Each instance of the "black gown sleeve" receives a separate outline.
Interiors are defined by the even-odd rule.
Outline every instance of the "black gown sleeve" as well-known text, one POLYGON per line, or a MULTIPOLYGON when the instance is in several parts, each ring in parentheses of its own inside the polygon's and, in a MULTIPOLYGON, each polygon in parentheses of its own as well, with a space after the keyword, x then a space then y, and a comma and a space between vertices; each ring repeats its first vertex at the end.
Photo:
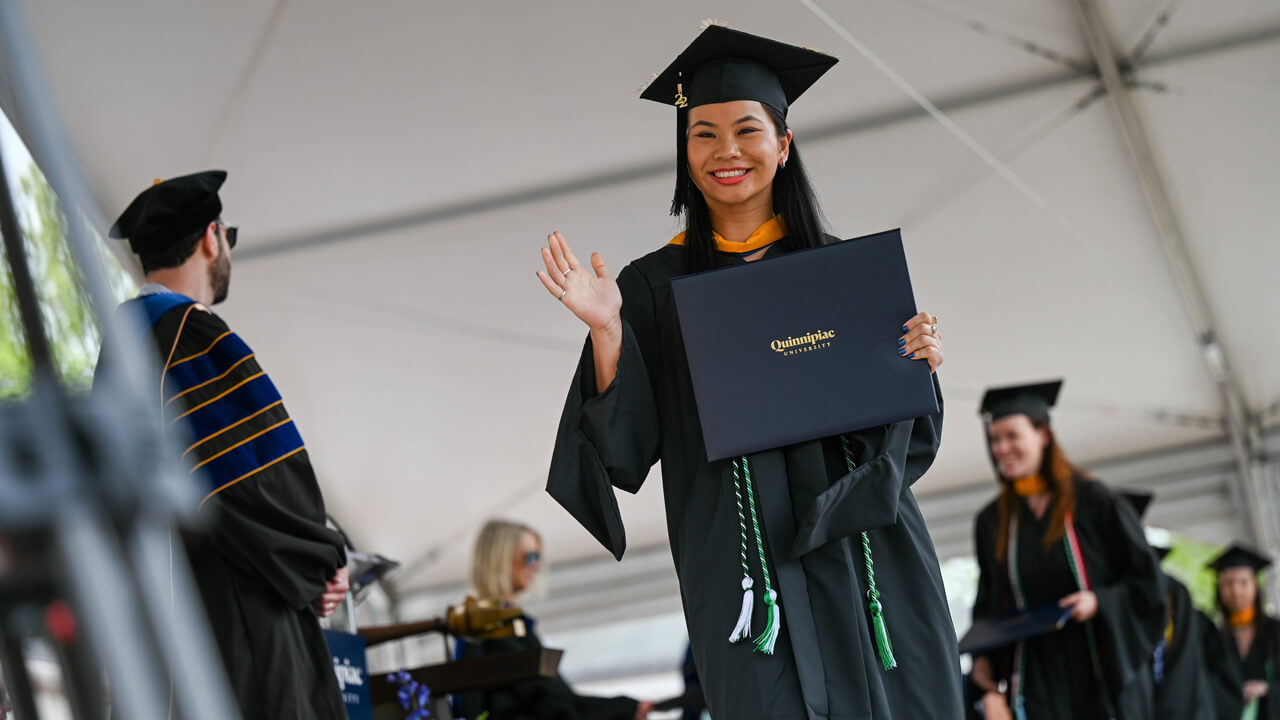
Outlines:
POLYGON ((1235 720, 1240 717, 1244 707, 1243 700, 1243 670, 1238 653, 1230 637, 1207 616, 1200 613, 1199 618, 1202 630, 1201 638, 1203 642, 1212 700, 1216 718, 1235 720))
POLYGON ((974 523, 975 553, 979 570, 977 592, 972 610, 972 621, 977 621, 1001 615, 1002 611, 998 600, 999 592, 997 582, 998 569, 995 560, 995 549, 996 535, 994 525, 995 513, 993 504, 977 516, 974 523))
POLYGON ((1098 598, 1098 612, 1093 621, 1105 651, 1100 654, 1110 691, 1116 696, 1141 672, 1149 668, 1154 651, 1163 636, 1167 617, 1165 602, 1165 580, 1157 559, 1146 540, 1141 524, 1131 506, 1100 483, 1085 481, 1077 483, 1080 500, 1078 507, 1079 522, 1098 523, 1097 530, 1106 554, 1095 557, 1086 556, 1086 567, 1110 566, 1112 582, 1093 585, 1092 590, 1098 598))
POLYGON ((835 539, 853 536, 865 531, 897 523, 899 500, 912 484, 922 476, 932 464, 940 444, 943 417, 941 389, 935 373, 933 381, 939 407, 937 413, 853 434, 849 437, 856 467, 835 482, 812 502, 799 526, 792 550, 792 557, 799 557, 835 539))
POLYGON ((1268 684, 1268 690, 1261 703, 1259 716, 1261 720, 1280 720, 1280 677, 1276 677, 1280 671, 1280 620, 1269 616, 1265 620, 1267 650, 1265 670, 1265 677, 1268 684))
MULTIPOLYGON (((323 499, 306 450, 300 451, 212 494, 202 506, 210 545, 230 563, 272 589, 288 607, 301 611, 319 596, 338 568, 346 564, 344 545, 339 534, 327 527, 323 499)), ((203 349, 229 329, 221 319, 209 312, 191 312, 182 330, 177 353, 182 354, 190 348, 203 349)), ((282 407, 272 413, 254 416, 255 407, 244 407, 243 414, 250 419, 232 431, 250 438, 263 426, 288 420, 287 412, 282 407)), ((255 357, 232 368, 218 386, 230 387, 263 371, 255 357)), ((208 442, 192 450, 193 462, 204 461, 217 454, 216 445, 208 442)), ((224 401, 235 402, 238 396, 233 393, 224 401)))
POLYGON ((603 393, 597 393, 592 344, 588 336, 561 415, 546 491, 620 561, 626 546, 625 531, 613 491, 614 487, 634 493, 639 489, 660 452, 660 421, 645 354, 656 352, 656 332, 651 292, 646 279, 631 265, 617 276, 623 299, 621 312, 623 329, 622 349, 616 377, 603 393))
MULTIPOLYGON (((979 569, 977 592, 972 610, 972 622, 1000 617, 1014 611, 1005 599, 1003 588, 1003 569, 996 563, 995 552, 997 537, 997 506, 995 501, 978 514, 974 524, 975 554, 979 569)), ((992 679, 998 683, 1008 681, 1011 669, 1012 647, 995 649, 984 653, 980 657, 986 657, 992 668, 992 679)))
POLYGON ((1165 647, 1163 659, 1163 676, 1156 687, 1155 717, 1176 720, 1213 720, 1216 716, 1212 706, 1212 698, 1204 648, 1204 628, 1211 623, 1194 606, 1186 586, 1171 577, 1168 581, 1169 618, 1171 618, 1173 640, 1165 647))
POLYGON ((259 579, 274 590, 289 608, 303 610, 319 597, 338 569, 346 564, 345 549, 340 536, 325 525, 323 501, 305 453, 301 453, 269 470, 227 489, 210 499, 203 509, 211 515, 210 532, 212 542, 231 564, 259 579))

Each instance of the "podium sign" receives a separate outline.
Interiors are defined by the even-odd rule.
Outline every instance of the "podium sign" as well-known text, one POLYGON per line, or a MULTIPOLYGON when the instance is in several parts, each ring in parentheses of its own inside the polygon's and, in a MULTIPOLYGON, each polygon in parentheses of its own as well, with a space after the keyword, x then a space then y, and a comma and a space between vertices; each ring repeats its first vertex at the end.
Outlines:
POLYGON ((333 658, 333 667, 346 709, 349 720, 372 720, 372 705, 364 639, 358 635, 329 630, 322 630, 333 658))

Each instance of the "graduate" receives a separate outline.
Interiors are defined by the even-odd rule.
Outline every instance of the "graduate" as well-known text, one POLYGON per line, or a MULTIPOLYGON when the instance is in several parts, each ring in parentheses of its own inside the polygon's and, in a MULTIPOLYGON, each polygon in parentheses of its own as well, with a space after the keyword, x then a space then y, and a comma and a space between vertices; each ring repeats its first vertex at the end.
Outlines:
POLYGON ((1209 564, 1218 577, 1217 604, 1223 618, 1222 626, 1208 633, 1208 658, 1218 719, 1280 720, 1280 690, 1276 682, 1277 665, 1280 661, 1280 621, 1264 613, 1263 598, 1259 590, 1258 575, 1271 565, 1271 560, 1250 548, 1236 542, 1209 564))
MULTIPOLYGON (((127 239, 147 276, 139 297, 121 306, 146 324, 158 355, 157 406, 181 443, 192 482, 199 490, 206 532, 186 540, 190 564, 243 719, 248 720, 344 720, 346 713, 317 617, 331 615, 347 590, 345 549, 340 535, 326 526, 324 503, 302 439, 272 381, 249 346, 209 308, 227 298, 237 229, 222 222, 218 191, 227 177, 224 171, 209 171, 158 182, 137 196, 109 231, 112 237, 127 239)), ((110 371, 99 364, 97 376, 110 371)))
POLYGON ((980 575, 973 616, 975 622, 1049 604, 1070 610, 1070 621, 1063 629, 1021 641, 1012 647, 975 657, 970 680, 983 691, 981 702, 987 720, 1132 720, 1149 716, 1151 659, 1166 627, 1164 578, 1132 506, 1112 491, 1071 465, 1050 428, 1049 409, 1055 404, 1062 382, 1054 382, 988 390, 980 406, 986 421, 988 446, 1000 485, 999 496, 981 511, 975 523, 975 543, 980 575), (1120 702, 1134 681, 1146 684, 1145 703, 1120 702))
MULTIPOLYGON (((1128 687, 1120 704, 1129 707, 1146 707, 1146 681, 1149 676, 1153 684, 1150 706, 1154 713, 1153 717, 1163 720, 1212 720, 1216 719, 1205 657, 1204 627, 1212 621, 1195 607, 1186 586, 1162 570, 1166 584, 1166 623, 1163 636, 1153 655, 1150 674, 1142 676, 1128 687)), ((1148 491, 1123 490, 1119 492, 1130 504, 1141 521, 1155 494, 1148 491)), ((1171 552, 1169 547, 1152 545, 1157 557, 1161 562, 1171 552)))
MULTIPOLYGON (((625 267, 615 280, 597 252, 584 267, 558 232, 549 236, 539 277, 550 294, 590 328, 560 421, 547 487, 550 494, 620 560, 627 544, 613 489, 636 492, 660 459, 669 538, 693 652, 711 718, 903 719, 960 717, 960 678, 956 642, 934 547, 910 487, 931 465, 940 441, 942 413, 716 462, 707 459, 670 281, 688 273, 770 260, 791 251, 835 241, 824 229, 786 115, 791 104, 837 60, 831 56, 712 25, 645 89, 641 97, 675 107, 678 161, 672 213, 684 216, 685 232, 625 267)), ((935 318, 921 312, 885 338, 884 350, 905 362, 927 362, 934 370, 944 361, 935 318)))

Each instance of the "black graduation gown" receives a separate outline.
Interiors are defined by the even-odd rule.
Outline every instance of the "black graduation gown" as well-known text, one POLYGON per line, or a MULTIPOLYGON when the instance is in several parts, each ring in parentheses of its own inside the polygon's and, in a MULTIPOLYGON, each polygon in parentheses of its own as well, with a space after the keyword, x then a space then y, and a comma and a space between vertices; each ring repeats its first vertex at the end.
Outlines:
MULTIPOLYGON (((742 599, 738 517, 730 460, 708 463, 671 290, 670 279, 685 273, 685 247, 672 244, 632 262, 617 276, 622 295, 623 344, 616 380, 597 395, 590 339, 585 346, 563 410, 548 481, 548 492, 620 560, 627 543, 613 488, 637 492, 654 462, 661 460, 669 539, 693 651, 711 717, 744 720, 756 718, 831 720, 959 718, 961 714, 960 672, 955 637, 934 547, 910 487, 930 466, 940 442, 942 413, 848 435, 858 468, 849 474, 838 437, 803 443, 749 456, 769 566, 783 619, 774 655, 756 653, 750 640, 729 644, 742 599), (866 572, 859 533, 869 530, 878 587, 899 668, 884 672, 871 635, 866 601, 866 572)), ((760 565, 753 545, 748 553, 757 594, 752 636, 765 629, 760 565)), ((775 242, 761 263, 783 251, 775 242)))
MULTIPOLYGON (((1165 627, 1163 574, 1130 505, 1099 482, 1077 478, 1074 521, 1088 578, 1100 604, 1096 618, 1084 624, 1071 622, 1061 630, 1024 641, 1022 687, 1027 720, 1134 720, 1151 717, 1151 658, 1165 627), (1089 638, 1090 626, 1097 642, 1101 685, 1095 669, 1089 638)), ((1052 515, 1052 505, 1039 520, 1022 500, 1018 505, 1018 566, 1028 608, 1056 601, 1079 590, 1062 540, 1045 549, 1043 539, 1052 515)), ((974 532, 980 573, 978 593, 973 612, 974 621, 1016 612, 1008 565, 998 565, 995 559, 997 500, 979 513, 974 532)), ((1011 647, 987 655, 999 680, 1011 680, 1018 653, 1011 647)))
MULTIPOLYGON (((609 698, 577 695, 560 675, 554 677, 523 681, 500 689, 459 693, 455 710, 460 718, 477 718, 487 711, 489 720, 633 720, 638 704, 636 700, 622 696, 609 698)), ((459 639, 455 654, 459 659, 514 652, 542 647, 541 641, 534 631, 534 621, 525 615, 526 635, 522 637, 484 640, 476 642, 459 639)))
POLYGON ((1241 657, 1231 631, 1211 626, 1206 635, 1206 651, 1218 720, 1238 720, 1245 709, 1243 690, 1245 682, 1251 680, 1265 680, 1269 687, 1267 695, 1261 698, 1257 716, 1259 720, 1280 720, 1280 684, 1276 677, 1280 664, 1280 620, 1266 615, 1246 657, 1241 657))
MULTIPOLYGON (((1164 720, 1214 720, 1215 716, 1205 657, 1203 629, 1209 619, 1194 607, 1188 589, 1179 581, 1167 575, 1167 620, 1172 626, 1172 641, 1166 643, 1161 653, 1160 672, 1154 690, 1154 717, 1164 720)), ((1168 626, 1165 638, 1169 637, 1168 626)))
POLYGON ((244 720, 343 720, 347 717, 334 674, 331 656, 311 603, 321 595, 330 577, 347 562, 341 536, 326 527, 323 499, 306 452, 282 403, 264 400, 264 393, 274 392, 254 356, 219 317, 200 306, 188 312, 189 302, 164 312, 150 329, 163 361, 171 364, 164 383, 164 398, 184 446, 195 444, 185 458, 195 469, 191 479, 209 494, 199 509, 205 520, 204 532, 185 538, 191 567, 240 711, 244 720), (281 451, 277 448, 295 443, 297 448, 281 451))

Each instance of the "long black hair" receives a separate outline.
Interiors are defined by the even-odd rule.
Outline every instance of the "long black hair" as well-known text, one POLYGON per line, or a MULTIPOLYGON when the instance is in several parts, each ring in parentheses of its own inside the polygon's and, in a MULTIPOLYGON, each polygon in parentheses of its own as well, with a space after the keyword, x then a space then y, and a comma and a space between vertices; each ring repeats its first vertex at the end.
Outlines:
MULTIPOLYGON (((824 220, 796 144, 793 139, 786 165, 778 167, 773 183, 773 213, 784 217, 788 236, 781 241, 787 251, 816 247, 828 243, 824 220)), ((713 233, 710 211, 705 199, 690 177, 687 154, 688 111, 679 110, 677 122, 677 178, 670 214, 685 217, 685 245, 687 249, 687 271, 691 273, 711 269, 724 263, 717 254, 713 233)), ((781 138, 788 130, 784 113, 762 102, 781 138)))

